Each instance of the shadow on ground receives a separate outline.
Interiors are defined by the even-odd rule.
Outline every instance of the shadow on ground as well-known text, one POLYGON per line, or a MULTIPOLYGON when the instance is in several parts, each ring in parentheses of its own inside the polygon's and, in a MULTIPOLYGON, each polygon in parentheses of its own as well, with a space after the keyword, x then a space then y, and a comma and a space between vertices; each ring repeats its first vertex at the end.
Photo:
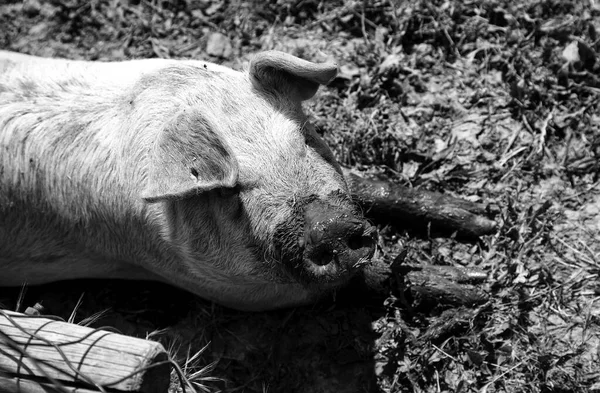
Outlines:
MULTIPOLYGON (((207 344, 207 349, 197 361, 187 365, 186 375, 190 375, 212 362, 217 361, 215 368, 206 375, 223 380, 208 381, 198 377, 196 381, 217 391, 270 392, 365 392, 378 391, 374 371, 374 344, 377 337, 371 326, 383 313, 383 299, 354 287, 349 288, 314 306, 259 313, 239 312, 211 304, 188 293, 161 283, 98 280, 82 280, 29 287, 20 302, 20 311, 39 302, 45 307, 45 313, 68 319, 81 297, 82 301, 74 321, 79 322, 100 311, 106 310, 91 327, 112 326, 125 334, 143 337, 157 331, 152 338, 161 342, 184 368, 186 360, 207 344)), ((16 310, 20 289, 1 289, 0 301, 4 308, 16 310)))

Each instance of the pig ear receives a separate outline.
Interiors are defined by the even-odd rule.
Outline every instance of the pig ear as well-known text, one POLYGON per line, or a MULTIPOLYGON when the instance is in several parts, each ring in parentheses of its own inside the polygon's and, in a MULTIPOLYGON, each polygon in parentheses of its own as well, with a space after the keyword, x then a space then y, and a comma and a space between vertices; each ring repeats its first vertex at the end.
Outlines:
POLYGON ((300 100, 305 100, 311 98, 315 94, 318 89, 319 85, 327 85, 337 74, 337 65, 334 63, 313 63, 285 53, 277 51, 268 51, 256 54, 250 63, 249 73, 254 83, 263 88, 285 94, 291 94, 296 98, 300 100))
POLYGON ((231 151, 222 139, 199 113, 183 111, 170 121, 160 133, 150 154, 150 164, 147 187, 142 196, 146 202, 157 202, 163 200, 184 198, 218 188, 232 188, 236 186, 238 181, 238 164, 231 151))

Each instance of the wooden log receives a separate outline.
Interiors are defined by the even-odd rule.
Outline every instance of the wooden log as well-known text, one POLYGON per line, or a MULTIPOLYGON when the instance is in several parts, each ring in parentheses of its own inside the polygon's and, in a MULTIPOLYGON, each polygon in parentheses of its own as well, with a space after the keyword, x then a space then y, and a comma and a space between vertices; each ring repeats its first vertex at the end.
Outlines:
POLYGON ((39 390, 49 386, 61 386, 66 387, 61 392, 76 392, 99 391, 100 387, 112 392, 167 393, 170 376, 170 367, 167 354, 163 346, 159 343, 68 323, 48 317, 27 315, 4 310, 0 310, 0 391, 18 391, 32 393, 51 390, 39 390))
POLYGON ((350 170, 344 170, 344 174, 348 182, 353 199, 363 208, 365 215, 380 223, 390 223, 396 226, 419 232, 429 231, 445 235, 456 232, 458 236, 467 237, 478 237, 496 232, 496 223, 485 216, 496 212, 493 207, 474 203, 434 192, 410 188, 384 181, 369 179, 363 177, 350 170))
POLYGON ((61 388, 48 383, 35 381, 27 379, 4 377, 0 374, 0 392, 5 393, 66 393, 64 392, 73 393, 98 393, 98 390, 92 390, 83 388, 69 387, 61 388))
POLYGON ((365 267, 363 274, 364 280, 369 289, 381 293, 387 293, 391 287, 394 293, 403 305, 411 309, 425 309, 436 312, 451 307, 473 307, 487 302, 489 297, 481 288, 482 283, 487 279, 487 273, 478 269, 461 267, 406 263, 406 252, 402 252, 390 265, 380 260, 373 260, 371 264, 365 267))
MULTIPOLYGON (((468 280, 462 280, 463 275, 468 276, 468 272, 460 271, 463 269, 450 266, 420 265, 420 266, 411 265, 404 266, 404 285, 405 291, 410 291, 411 303, 412 308, 424 308, 431 309, 439 307, 443 308, 447 306, 453 307, 464 306, 471 307, 485 303, 488 299, 487 295, 476 285, 471 284, 482 280, 477 273, 478 278, 472 281, 468 280)), ((486 274, 482 274, 484 278, 486 274)))

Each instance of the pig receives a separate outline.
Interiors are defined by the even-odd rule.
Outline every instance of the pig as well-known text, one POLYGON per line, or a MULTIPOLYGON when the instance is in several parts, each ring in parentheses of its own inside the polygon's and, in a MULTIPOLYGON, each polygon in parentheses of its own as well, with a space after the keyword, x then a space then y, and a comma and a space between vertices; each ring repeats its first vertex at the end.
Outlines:
POLYGON ((257 53, 243 72, 197 60, 146 59, 117 62, 96 62, 43 58, 0 50, 0 287, 84 278, 110 278, 164 281, 227 307, 251 311, 274 309, 311 303, 344 284, 371 259, 375 247, 374 230, 353 203, 340 167, 302 108, 302 104, 336 76, 337 66, 332 63, 313 63, 279 51, 257 53))

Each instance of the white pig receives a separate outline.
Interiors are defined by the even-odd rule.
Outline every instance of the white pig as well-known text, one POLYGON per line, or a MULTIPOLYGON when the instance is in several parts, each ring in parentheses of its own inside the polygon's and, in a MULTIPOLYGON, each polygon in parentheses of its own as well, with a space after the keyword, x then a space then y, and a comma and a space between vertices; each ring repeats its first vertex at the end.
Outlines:
POLYGON ((337 74, 336 64, 316 64, 276 51, 257 53, 245 73, 202 61, 153 59, 118 62, 92 62, 42 58, 0 51, 0 285, 11 286, 89 277, 162 280, 229 307, 246 310, 262 310, 305 304, 346 282, 374 254, 373 228, 356 212, 338 164, 301 109, 301 104, 337 74))

